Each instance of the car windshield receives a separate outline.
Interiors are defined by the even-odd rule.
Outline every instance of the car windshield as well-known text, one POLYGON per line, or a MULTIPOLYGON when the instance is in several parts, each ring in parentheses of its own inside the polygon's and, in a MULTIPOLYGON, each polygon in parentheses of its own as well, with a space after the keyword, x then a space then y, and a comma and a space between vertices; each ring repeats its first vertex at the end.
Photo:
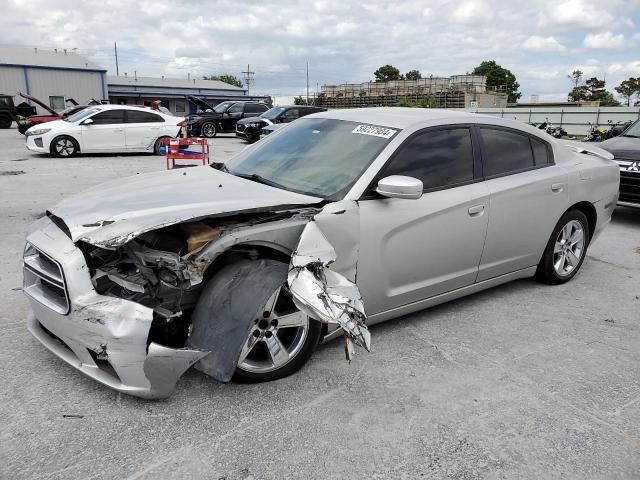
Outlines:
POLYGON ((623 132, 622 136, 627 137, 629 137, 640 138, 640 121, 636 121, 635 123, 630 126, 627 130, 623 132))
POLYGON ((236 102, 222 102, 214 107, 213 110, 218 113, 223 113, 228 108, 236 102))
POLYGON ((91 115, 100 111, 100 109, 98 108, 87 108, 65 118, 64 119, 65 121, 70 122, 72 123, 77 122, 91 115))
POLYGON ((346 121, 322 118, 304 118, 291 124, 280 132, 268 137, 244 151, 226 163, 226 169, 232 174, 249 178, 281 188, 292 191, 331 200, 341 199, 397 132, 399 130, 346 121))
POLYGON ((285 108, 283 107, 273 107, 260 115, 261 118, 265 118, 271 120, 275 119, 275 118, 283 112, 284 112, 285 108))

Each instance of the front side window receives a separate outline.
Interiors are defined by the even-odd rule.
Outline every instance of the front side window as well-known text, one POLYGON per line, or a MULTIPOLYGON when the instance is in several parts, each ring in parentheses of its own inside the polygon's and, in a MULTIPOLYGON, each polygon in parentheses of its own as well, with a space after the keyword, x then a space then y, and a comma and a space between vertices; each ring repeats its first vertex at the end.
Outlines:
POLYGON ((82 110, 81 110, 76 113, 73 114, 64 119, 65 121, 72 122, 78 122, 84 119, 85 118, 90 116, 101 110, 97 108, 87 108, 82 110))
POLYGON ((156 114, 149 112, 131 110, 127 110, 127 123, 155 123, 164 122, 164 119, 160 116, 156 114))
POLYGON ((243 104, 241 103, 237 103, 229 108, 228 111, 230 113, 242 113, 243 111, 243 104))
POLYGON ((91 119, 93 121, 93 125, 118 124, 124 123, 124 110, 106 110, 93 116, 91 119))
POLYGON ((341 199, 399 130, 333 119, 305 118, 295 122, 278 134, 269 136, 225 163, 226 167, 232 174, 262 179, 281 188, 331 200, 341 199))
POLYGON ((499 175, 521 171, 534 167, 535 164, 531 144, 528 136, 510 131, 501 129, 481 127, 480 130, 483 146, 483 172, 485 177, 499 175))
POLYGON ((398 152, 383 172, 383 176, 398 175, 410 176, 421 180, 425 190, 444 187, 468 182, 474 180, 474 160, 470 128, 464 127, 459 128, 433 129, 424 131, 410 138, 399 148, 398 152))
POLYGON ((277 118, 285 109, 284 107, 273 107, 260 115, 261 118, 265 118, 271 120, 273 120, 277 118))
POLYGON ((64 96, 49 96, 49 100, 50 106, 53 110, 57 112, 61 111, 65 109, 65 101, 64 96))

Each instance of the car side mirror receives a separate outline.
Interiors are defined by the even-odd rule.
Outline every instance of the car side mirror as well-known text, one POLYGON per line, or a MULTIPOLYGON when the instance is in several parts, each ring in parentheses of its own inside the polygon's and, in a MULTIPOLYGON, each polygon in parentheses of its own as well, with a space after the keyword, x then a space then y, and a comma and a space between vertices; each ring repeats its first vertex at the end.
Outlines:
POLYGON ((378 181, 378 185, 375 191, 379 194, 385 197, 390 198, 419 199, 423 193, 423 183, 421 180, 408 176, 393 175, 382 178, 378 181))
POLYGON ((92 119, 90 118, 88 119, 86 119, 81 122, 80 125, 87 126, 85 125, 90 125, 94 123, 92 119))

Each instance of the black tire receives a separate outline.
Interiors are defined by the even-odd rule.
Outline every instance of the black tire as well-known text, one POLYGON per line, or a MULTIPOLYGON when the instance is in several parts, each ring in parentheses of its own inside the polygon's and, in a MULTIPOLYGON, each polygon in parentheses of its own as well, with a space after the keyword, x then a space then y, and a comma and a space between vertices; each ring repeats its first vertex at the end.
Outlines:
MULTIPOLYGON (((287 347, 289 341, 297 346, 290 358, 281 367, 276 367, 274 362, 270 371, 255 371, 243 370, 239 364, 231 377, 233 365, 228 363, 230 356, 237 360, 236 339, 240 338, 243 345, 259 327, 260 322, 264 321, 263 313, 268 299, 286 283, 288 264, 270 259, 249 260, 242 259, 220 269, 208 282, 200 296, 192 318, 192 331, 190 342, 192 346, 212 350, 211 354, 203 359, 197 368, 214 376, 224 376, 228 373, 233 381, 247 383, 252 383, 272 381, 291 375, 300 369, 310 358, 319 342, 323 325, 319 321, 308 319, 306 326, 306 336, 298 334, 299 329, 285 328, 275 333, 281 341, 280 345, 287 347), (218 332, 223 330, 227 332, 227 340, 216 335, 208 338, 206 330, 218 332), (288 336, 289 331, 295 335, 288 336)), ((268 356, 265 340, 256 340, 256 348, 251 354, 268 356)), ((298 310, 291 304, 292 308, 286 307, 286 313, 298 310)), ((277 307, 274 307, 273 312, 280 309, 280 296, 277 307)))
POLYGON ((536 271, 536 278, 543 283, 554 285, 564 283, 572 279, 578 272, 585 259, 590 239, 589 223, 587 218, 581 211, 573 209, 565 213, 558 222, 552 233, 536 271), (573 222, 577 222, 581 225, 583 238, 583 246, 580 251, 578 261, 573 267, 571 271, 564 274, 559 273, 555 265, 560 262, 559 257, 563 252, 554 252, 558 240, 563 229, 573 222))
POLYGON ((201 127, 201 133, 203 137, 208 138, 212 138, 216 137, 218 130, 218 128, 215 122, 205 122, 201 127))
POLYGON ((65 158, 69 158, 74 156, 79 153, 79 146, 76 140, 72 137, 65 135, 60 136, 56 137, 51 141, 50 148, 50 153, 56 157, 65 158))
POLYGON ((163 142, 164 138, 165 139, 170 137, 161 137, 157 139, 154 145, 154 150, 153 154, 157 156, 158 156, 162 155, 160 151, 160 148, 164 145, 163 142))
POLYGON ((0 129, 8 129, 11 127, 13 120, 9 116, 5 115, 0 115, 0 129))

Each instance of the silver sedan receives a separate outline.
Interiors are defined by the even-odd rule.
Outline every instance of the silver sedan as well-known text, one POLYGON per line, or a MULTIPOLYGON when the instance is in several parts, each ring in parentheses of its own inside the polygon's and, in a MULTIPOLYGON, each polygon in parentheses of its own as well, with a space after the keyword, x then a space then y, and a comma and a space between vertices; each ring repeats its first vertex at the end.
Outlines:
POLYGON ((32 308, 27 327, 47 348, 83 373, 118 391, 146 398, 167 397, 184 371, 192 366, 219 381, 270 381, 294 373, 310 358, 318 342, 344 336, 346 358, 373 347, 368 326, 516 279, 536 276, 540 281, 558 285, 578 274, 589 246, 608 223, 618 195, 619 171, 610 154, 596 147, 556 140, 532 127, 513 121, 445 110, 378 108, 324 112, 300 119, 250 147, 225 164, 136 176, 103 184, 60 202, 32 227, 24 252, 24 289, 32 308))

